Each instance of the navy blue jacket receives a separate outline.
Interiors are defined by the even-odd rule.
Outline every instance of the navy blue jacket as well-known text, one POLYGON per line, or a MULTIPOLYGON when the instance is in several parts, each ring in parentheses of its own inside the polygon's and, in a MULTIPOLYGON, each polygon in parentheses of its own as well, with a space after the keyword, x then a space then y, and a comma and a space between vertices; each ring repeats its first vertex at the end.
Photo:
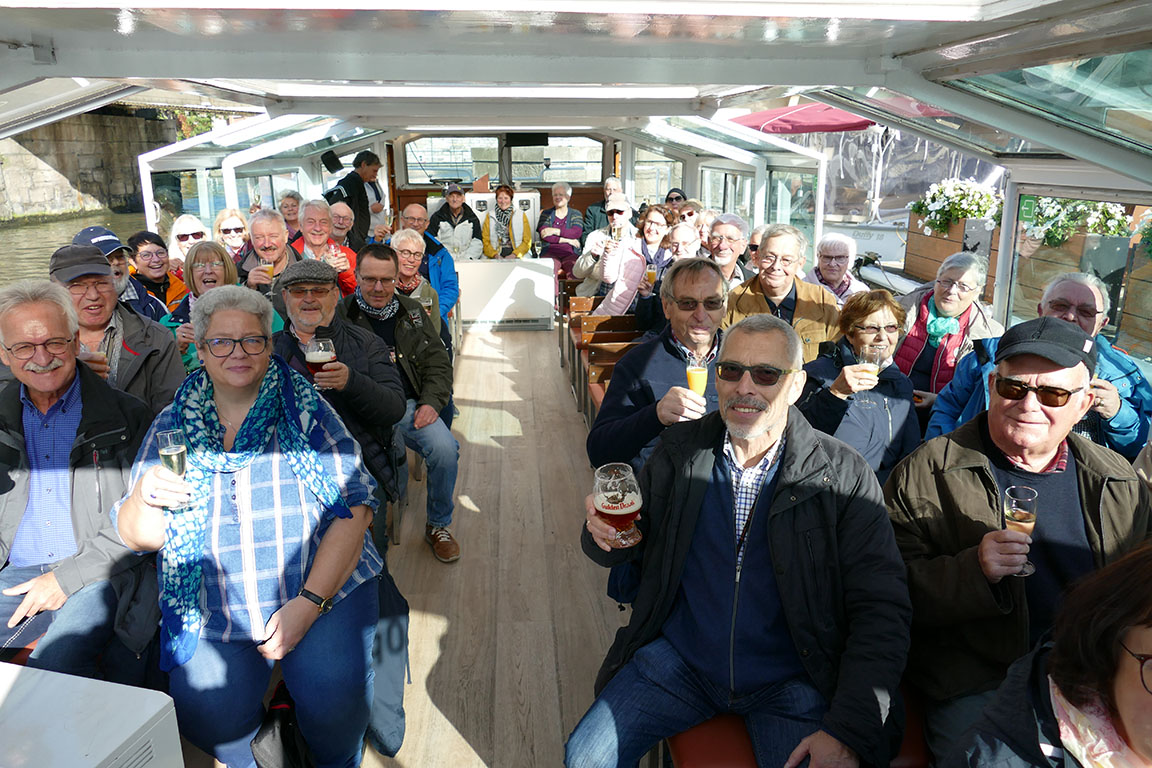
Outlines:
MULTIPOLYGON (((686 359, 673 338, 670 327, 666 325, 663 331, 629 351, 616 364, 599 413, 589 433, 586 444, 589 460, 594 467, 614 462, 627 462, 638 470, 651 454, 665 427, 656 416, 656 404, 674 386, 687 387, 686 359)), ((714 367, 710 363, 708 384, 705 394, 708 412, 718 409, 714 367)))
POLYGON ((841 440, 861 453, 883 485, 894 466, 920 444, 919 422, 914 410, 912 382, 894 365, 889 365, 880 372, 878 384, 873 390, 858 392, 844 400, 831 393, 830 388, 844 366, 854 365, 858 362, 849 343, 843 338, 803 367, 808 376, 804 392, 796 405, 814 428, 841 440))

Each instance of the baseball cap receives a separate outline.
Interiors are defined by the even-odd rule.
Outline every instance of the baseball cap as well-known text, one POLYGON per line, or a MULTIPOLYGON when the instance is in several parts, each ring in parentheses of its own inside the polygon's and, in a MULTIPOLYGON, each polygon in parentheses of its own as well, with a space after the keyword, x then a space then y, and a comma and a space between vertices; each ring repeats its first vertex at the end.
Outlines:
POLYGON ((994 363, 1013 357, 1026 354, 1037 355, 1066 368, 1071 368, 1083 362, 1091 374, 1095 371, 1097 356, 1095 339, 1084 332, 1079 325, 1055 317, 1042 317, 1012 326, 1000 339, 994 363))
POLYGON ((276 283, 276 290, 280 291, 292 285, 300 283, 333 284, 337 282, 338 273, 334 268, 325 262, 317 259, 303 259, 290 265, 282 271, 276 283))
POLYGON ((80 231, 73 239, 72 244, 77 245, 88 245, 98 247, 106 257, 118 250, 124 250, 126 254, 130 254, 131 250, 121 242, 119 238, 108 228, 100 226, 91 226, 80 231))
POLYGON ((604 207, 604 211, 623 210, 630 213, 633 209, 631 205, 624 194, 613 194, 608 198, 604 207))
POLYGON ((457 193, 464 194, 464 191, 460 185, 455 183, 450 183, 446 188, 444 194, 445 199, 449 195, 453 193, 457 193))
POLYGON ((88 275, 112 275, 112 270, 107 258, 99 247, 91 245, 68 245, 58 249, 50 258, 49 265, 49 273, 52 278, 62 283, 68 283, 77 278, 88 275))

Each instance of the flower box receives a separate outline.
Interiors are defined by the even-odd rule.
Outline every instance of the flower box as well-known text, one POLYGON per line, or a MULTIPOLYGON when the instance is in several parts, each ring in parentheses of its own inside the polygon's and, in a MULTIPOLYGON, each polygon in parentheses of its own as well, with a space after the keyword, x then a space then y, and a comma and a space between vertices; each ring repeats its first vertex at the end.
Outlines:
POLYGON ((952 254, 965 250, 977 251, 989 260, 989 269, 982 301, 991 302, 997 260, 1000 231, 999 226, 989 232, 985 219, 962 219, 951 224, 946 231, 929 235, 922 233, 919 223, 922 217, 915 213, 909 213, 904 271, 910 277, 924 281, 934 280, 941 263, 952 254))

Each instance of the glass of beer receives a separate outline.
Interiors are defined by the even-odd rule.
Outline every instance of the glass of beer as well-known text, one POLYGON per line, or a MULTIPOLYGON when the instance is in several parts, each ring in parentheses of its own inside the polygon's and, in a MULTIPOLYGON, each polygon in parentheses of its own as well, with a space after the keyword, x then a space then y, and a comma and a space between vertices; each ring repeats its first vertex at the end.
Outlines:
POLYGON ((433 298, 427 294, 419 296, 419 301, 426 313, 431 317, 433 305, 433 298))
POLYGON ((871 345, 866 345, 861 351, 859 358, 859 364, 868 367, 874 375, 878 375, 883 362, 884 348, 871 345))
POLYGON ((631 466, 626 463, 611 463, 598 468, 595 472, 593 503, 598 516, 610 524, 617 532, 612 544, 618 548, 625 548, 634 546, 641 541, 642 535, 635 525, 635 520, 641 510, 642 502, 638 484, 631 466))
POLYGON ((328 363, 336 361, 336 354, 333 340, 325 338, 318 338, 313 336, 306 345, 305 352, 305 363, 310 373, 314 376, 323 370, 324 366, 328 363))
POLYGON ((654 286, 657 278, 657 267, 653 264, 647 264, 645 274, 645 279, 649 284, 654 286))
POLYGON ((180 477, 184 476, 186 469, 186 460, 187 452, 184 434, 182 430, 166 430, 157 433, 158 452, 162 466, 180 477))
MULTIPOLYGON (((1005 528, 1023 533, 1031 536, 1035 526, 1036 520, 1038 492, 1033 488, 1026 486, 1010 486, 1004 492, 1003 506, 1005 528)), ((1035 572, 1035 565, 1027 559, 1021 570, 1012 575, 1023 577, 1031 575, 1035 572)))
POLYGON ((690 354, 687 363, 686 372, 689 389, 698 395, 703 397, 707 388, 708 376, 707 368, 702 361, 695 356, 690 354))

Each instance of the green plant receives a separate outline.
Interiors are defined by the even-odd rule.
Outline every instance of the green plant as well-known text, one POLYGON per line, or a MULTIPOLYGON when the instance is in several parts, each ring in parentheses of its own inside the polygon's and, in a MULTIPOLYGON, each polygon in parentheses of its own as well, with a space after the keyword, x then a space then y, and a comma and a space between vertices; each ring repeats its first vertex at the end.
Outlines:
POLYGON ((947 230, 950 225, 962 219, 986 219, 989 231, 1000 223, 1003 201, 1002 197, 995 189, 972 180, 950 179, 931 185, 924 197, 908 205, 910 211, 922 217, 918 224, 926 235, 947 230))
POLYGON ((181 140, 205 133, 213 128, 216 114, 206 111, 171 108, 161 110, 159 114, 162 118, 176 120, 178 125, 178 135, 181 140))
POLYGON ((1140 237, 1139 250, 1143 252, 1146 257, 1152 259, 1152 210, 1148 210, 1142 215, 1137 233, 1140 237))
POLYGON ((1132 216, 1126 213, 1123 206, 1117 203, 1063 198, 1038 197, 1035 220, 1027 232, 1028 237, 1039 240, 1049 247, 1058 247, 1078 232, 1111 236, 1131 237, 1132 216))

